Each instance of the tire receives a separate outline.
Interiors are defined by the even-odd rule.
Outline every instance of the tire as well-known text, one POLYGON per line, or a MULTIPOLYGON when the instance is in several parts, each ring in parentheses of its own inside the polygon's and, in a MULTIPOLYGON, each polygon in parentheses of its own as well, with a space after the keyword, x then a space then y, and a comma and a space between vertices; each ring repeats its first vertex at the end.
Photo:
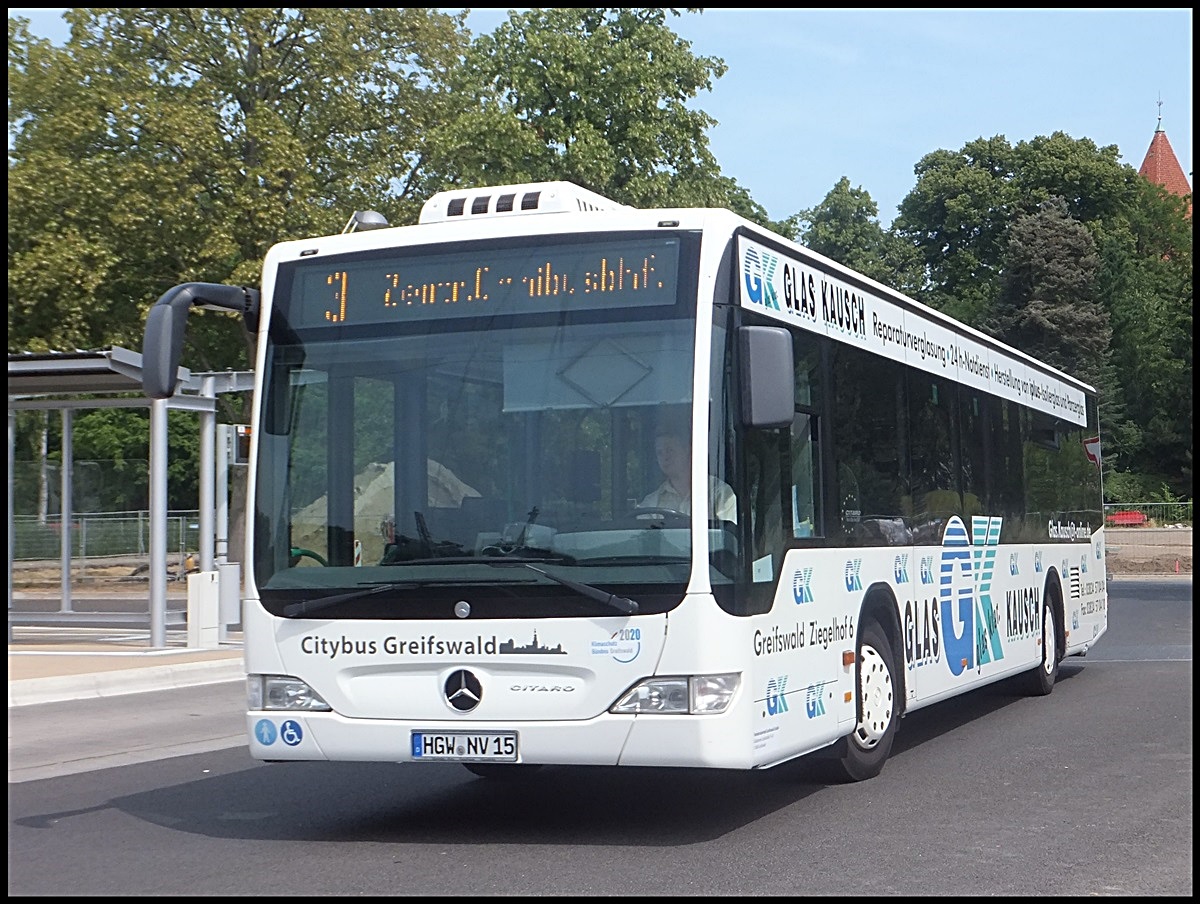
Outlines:
POLYGON ((462 765, 471 773, 479 777, 496 780, 508 780, 523 779, 541 768, 541 764, 497 763, 463 763, 462 765))
POLYGON ((1025 692, 1031 696, 1047 696, 1052 692, 1058 675, 1060 659, 1058 648, 1058 634, 1055 614, 1057 595, 1048 588, 1043 598, 1041 639, 1042 659, 1038 666, 1021 676, 1025 692))
POLYGON ((858 684, 857 721, 854 731, 840 742, 839 754, 834 763, 834 773, 845 781, 862 781, 877 776, 882 770, 891 750, 897 728, 899 709, 896 693, 895 658, 886 634, 876 621, 871 620, 865 623, 858 639, 856 678, 858 684))

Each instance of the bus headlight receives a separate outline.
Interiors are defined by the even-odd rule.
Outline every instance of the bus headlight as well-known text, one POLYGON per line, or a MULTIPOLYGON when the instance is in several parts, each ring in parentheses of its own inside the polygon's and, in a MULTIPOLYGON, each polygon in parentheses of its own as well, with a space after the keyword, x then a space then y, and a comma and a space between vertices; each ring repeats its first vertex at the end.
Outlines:
POLYGON ((727 674, 647 678, 633 686, 610 708, 610 712, 617 714, 656 713, 665 714, 719 714, 727 709, 740 683, 740 672, 727 674))
POLYGON ((299 679, 290 676, 268 675, 247 675, 247 702, 249 710, 270 711, 328 711, 332 709, 315 690, 299 679))

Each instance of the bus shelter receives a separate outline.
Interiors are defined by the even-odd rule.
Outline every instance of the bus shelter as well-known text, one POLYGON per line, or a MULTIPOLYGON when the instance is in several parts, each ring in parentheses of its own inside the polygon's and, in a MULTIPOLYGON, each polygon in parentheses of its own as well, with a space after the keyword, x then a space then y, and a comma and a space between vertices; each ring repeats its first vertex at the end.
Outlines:
MULTIPOLYGON (((22 410, 59 411, 62 417, 61 518, 61 603, 58 622, 72 622, 71 579, 72 553, 72 418, 74 411, 101 408, 149 408, 149 622, 151 647, 166 646, 168 554, 167 527, 168 419, 171 410, 197 411, 200 423, 199 528, 199 566, 201 573, 217 573, 215 567, 228 550, 217 548, 217 513, 225 511, 223 498, 217 505, 217 449, 216 398, 221 393, 252 389, 252 372, 193 373, 179 366, 177 391, 170 399, 150 400, 142 392, 142 354, 116 346, 106 350, 8 355, 9 442, 8 446, 9 636, 11 640, 13 622, 14 526, 14 487, 16 412, 22 410)), ((124 613, 113 613, 115 624, 124 613)))

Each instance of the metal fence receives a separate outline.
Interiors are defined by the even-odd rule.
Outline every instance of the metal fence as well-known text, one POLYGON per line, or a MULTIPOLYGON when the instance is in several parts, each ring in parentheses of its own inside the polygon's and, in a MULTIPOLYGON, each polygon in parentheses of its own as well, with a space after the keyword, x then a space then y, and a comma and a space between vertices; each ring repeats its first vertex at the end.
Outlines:
POLYGON ((1152 527, 1193 526, 1193 502, 1172 502, 1170 503, 1150 503, 1108 504, 1104 506, 1106 524, 1115 527, 1152 527))
POLYGON ((1105 506, 1107 566, 1111 575, 1192 574, 1192 502, 1182 503, 1142 503, 1105 506))
MULTIPOLYGON (((148 555, 150 542, 150 514, 148 510, 141 511, 76 513, 70 521, 71 555, 73 559, 140 558, 148 555)), ((13 531, 14 561, 60 560, 62 547, 62 522, 59 516, 14 515, 13 531)), ((199 510, 167 512, 168 552, 178 552, 181 561, 199 546, 199 510)))

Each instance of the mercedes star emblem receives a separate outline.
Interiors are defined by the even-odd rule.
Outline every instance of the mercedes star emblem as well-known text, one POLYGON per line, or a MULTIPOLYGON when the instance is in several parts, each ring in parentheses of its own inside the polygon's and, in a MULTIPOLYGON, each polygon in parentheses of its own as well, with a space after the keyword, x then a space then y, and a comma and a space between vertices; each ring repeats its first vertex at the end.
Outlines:
POLYGON ((478 678, 471 671, 460 669, 451 673, 445 682, 444 691, 447 702, 451 707, 460 712, 469 712, 478 706, 482 697, 482 686, 478 678))

